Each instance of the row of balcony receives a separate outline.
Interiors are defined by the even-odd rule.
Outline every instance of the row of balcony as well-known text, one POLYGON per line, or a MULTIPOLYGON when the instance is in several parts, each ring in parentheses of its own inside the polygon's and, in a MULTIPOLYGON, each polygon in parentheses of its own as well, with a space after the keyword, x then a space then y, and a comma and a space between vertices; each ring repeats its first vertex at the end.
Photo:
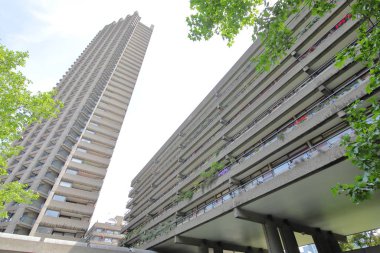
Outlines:
MULTIPOLYGON (((315 51, 315 48, 319 46, 324 41, 328 38, 337 30, 335 27, 324 36, 316 43, 311 46, 312 50, 308 50, 298 58, 302 57, 301 61, 305 58, 306 54, 310 54, 311 52, 315 51)), ((212 141, 215 141, 214 137, 219 133, 217 132, 212 136, 205 141, 191 156, 185 159, 181 159, 182 164, 186 163, 190 158, 197 157, 199 152, 203 152, 202 148, 212 141)), ((251 106, 253 102, 252 100, 250 103, 245 106, 242 110, 235 115, 227 122, 226 122, 225 126, 230 123, 240 115, 244 113, 247 109, 251 109, 251 106)), ((329 64, 325 64, 312 74, 312 76, 316 76, 332 64, 332 60, 327 63, 329 64)), ((254 101, 256 101, 258 97, 262 96, 263 94, 268 92, 270 87, 274 85, 277 82, 273 82, 265 89, 264 89, 254 101)), ((212 158, 213 160, 213 153, 202 164, 198 166, 198 168, 203 166, 209 163, 212 158)), ((204 128, 208 126, 214 121, 212 119, 203 121, 205 122, 204 128)), ((297 87, 298 88, 310 81, 310 78, 297 87)), ((237 95, 236 99, 244 93, 240 91, 237 95)), ((285 75, 291 68, 290 66, 287 71, 284 72, 281 76, 285 75)), ((313 19, 311 22, 313 25, 316 21, 313 19)), ((310 29, 311 26, 306 26, 305 30, 306 29, 310 29)), ((169 188, 163 195, 171 190, 169 188)), ((307 32, 302 30, 301 33, 305 33, 307 32)), ((174 161, 169 161, 165 164, 167 164, 174 161)), ((266 113, 270 113, 269 109, 266 113)), ((298 90, 293 90, 294 93, 298 90)), ((217 154, 220 150, 216 151, 217 154)), ((345 17, 342 19, 346 19, 346 15, 345 17)), ((279 107, 279 104, 275 105, 279 107)), ((271 108, 272 110, 275 108, 271 108)), ((214 119, 216 118, 218 117, 214 117, 214 119)), ((247 129, 243 129, 246 131, 247 129)), ((264 117, 263 115, 260 116, 264 117)))
MULTIPOLYGON (((218 176, 222 176, 234 167, 239 165, 244 161, 253 157, 256 153, 261 152, 264 148, 268 146, 275 141, 282 140, 284 136, 296 128, 300 124, 306 121, 311 119, 315 114, 327 106, 335 103, 339 99, 351 91, 358 88, 361 83, 366 82, 367 74, 362 74, 364 75, 352 80, 325 99, 321 101, 307 111, 307 112, 288 124, 280 128, 276 131, 267 137, 264 142, 260 142, 255 145, 247 151, 243 152, 237 157, 235 162, 227 166, 220 171, 218 176)), ((166 209, 162 210, 153 217, 149 223, 150 224, 156 223, 154 222, 161 217, 167 215, 165 214, 174 207, 178 205, 178 203, 173 203, 166 209)), ((140 228, 144 227, 145 224, 141 224, 140 228)))
MULTIPOLYGON (((333 65, 335 60, 330 59, 327 63, 323 65, 311 75, 314 78, 309 78, 305 81, 301 83, 282 97, 269 108, 260 114, 241 131, 234 135, 227 143, 217 150, 217 153, 222 154, 230 147, 228 146, 234 146, 234 142, 255 126, 262 121, 276 109, 288 101, 294 101, 294 96, 314 80, 318 80, 319 76, 322 76, 325 80, 324 72, 328 72, 328 76, 329 76, 338 71, 333 65)), ((215 157, 211 156, 188 175, 180 177, 179 180, 175 186, 180 188, 182 182, 188 182, 187 178, 192 178, 198 175, 200 170, 204 170, 205 166, 208 166, 215 157)), ((365 77, 361 75, 361 79, 351 80, 344 86, 346 90, 342 89, 343 90, 338 90, 329 97, 331 98, 335 96, 340 96, 345 94, 342 93, 348 92, 348 89, 354 88, 358 86, 359 84, 365 77)), ((164 195, 159 199, 165 199, 169 198, 172 193, 172 187, 162 194, 164 195)), ((271 135, 267 136, 261 139, 266 140, 271 139, 273 142, 273 137, 279 133, 274 133, 271 135)), ((301 115, 299 118, 288 124, 293 124, 303 118, 307 116, 301 115)), ((278 129, 279 132, 283 131, 282 136, 286 130, 283 129, 278 129)), ((259 146, 253 145, 254 149, 259 148, 259 146)), ((132 200, 127 206, 131 206, 132 200)), ((234 157, 237 159, 240 157, 234 157)))
MULTIPOLYGON (((319 155, 331 149, 336 146, 338 146, 343 136, 354 134, 353 129, 349 128, 333 136, 319 144, 312 147, 302 153, 288 159, 288 160, 266 172, 250 180, 244 184, 230 190, 228 193, 220 194, 221 196, 204 206, 195 210, 183 217, 179 217, 174 221, 172 223, 168 224, 157 230, 149 231, 145 231, 139 236, 145 239, 138 240, 137 242, 133 244, 133 247, 137 247, 165 234, 179 226, 191 221, 200 216, 216 208, 248 191, 262 184, 287 171, 292 169, 299 164, 319 155)), ((130 239, 137 235, 137 233, 132 231, 133 232, 127 233, 127 238, 130 239)))

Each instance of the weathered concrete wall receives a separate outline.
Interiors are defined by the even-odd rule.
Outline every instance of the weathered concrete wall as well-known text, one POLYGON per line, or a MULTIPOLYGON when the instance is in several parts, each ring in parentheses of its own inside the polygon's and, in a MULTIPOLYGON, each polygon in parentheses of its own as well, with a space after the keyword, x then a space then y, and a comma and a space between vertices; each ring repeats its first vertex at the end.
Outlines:
POLYGON ((61 240, 46 238, 28 236, 4 233, 0 233, 0 251, 19 253, 77 253, 123 253, 127 252, 142 253, 156 253, 153 251, 136 249, 130 248, 110 246, 105 246, 93 245, 85 243, 72 241, 61 240))

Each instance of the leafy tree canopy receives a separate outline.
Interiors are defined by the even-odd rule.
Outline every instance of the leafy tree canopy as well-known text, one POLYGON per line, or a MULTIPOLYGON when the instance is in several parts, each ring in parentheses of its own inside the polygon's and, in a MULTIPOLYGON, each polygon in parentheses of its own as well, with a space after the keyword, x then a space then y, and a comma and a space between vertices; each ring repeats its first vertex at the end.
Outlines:
MULTIPOLYGON (((323 16, 338 4, 335 0, 328 1, 324 0, 279 0, 275 1, 259 0, 190 0, 190 8, 195 12, 186 19, 189 27, 188 37, 192 40, 197 41, 202 39, 207 40, 215 35, 219 35, 226 40, 228 45, 232 45, 237 34, 244 28, 252 29, 252 38, 260 40, 263 46, 263 52, 253 60, 256 64, 257 72, 269 71, 272 66, 278 64, 295 42, 297 38, 287 23, 288 18, 299 12, 305 7, 309 8, 313 15, 323 16)), ((356 137, 345 139, 344 143, 347 147, 346 155, 359 169, 363 170, 364 174, 356 178, 353 184, 338 185, 332 190, 336 193, 345 193, 356 203, 368 198, 375 190, 380 188, 380 181, 379 122, 379 102, 372 99, 370 108, 362 109, 358 106, 351 107, 348 111, 348 122, 355 132, 356 137), (371 122, 365 121, 368 115, 374 115, 371 122)), ((380 0, 356 0, 351 3, 351 18, 360 20, 361 24, 358 33, 356 44, 349 46, 339 53, 336 58, 336 66, 341 68, 348 59, 363 63, 370 71, 370 81, 366 88, 367 93, 370 94, 380 86, 380 66, 379 62, 380 42, 380 0)))
MULTIPOLYGON (((24 66, 29 53, 9 50, 4 45, 0 45, 0 144, 0 176, 7 176, 7 160, 11 157, 18 154, 22 150, 22 146, 14 146, 11 144, 22 138, 22 133, 26 127, 35 122, 39 122, 44 119, 57 116, 63 103, 54 100, 55 91, 45 92, 39 92, 33 95, 26 87, 31 83, 22 73, 19 68, 24 66)), ((0 217, 4 217, 8 215, 4 210, 5 205, 13 201, 20 203, 29 202, 33 199, 37 199, 37 195, 30 191, 25 190, 27 185, 16 182, 10 182, 12 183, 0 184, 0 217)))

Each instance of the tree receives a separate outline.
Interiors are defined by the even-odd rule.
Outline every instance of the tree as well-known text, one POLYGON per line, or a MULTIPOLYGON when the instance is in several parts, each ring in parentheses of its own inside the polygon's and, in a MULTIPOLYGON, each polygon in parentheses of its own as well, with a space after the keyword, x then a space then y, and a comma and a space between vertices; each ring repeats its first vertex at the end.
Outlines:
MULTIPOLYGON (((11 145, 16 141, 22 139, 22 133, 27 127, 33 123, 38 123, 42 120, 57 116, 62 105, 62 103, 53 99, 56 91, 32 93, 26 88, 31 82, 22 73, 19 68, 24 66, 29 53, 9 50, 4 45, 0 45, 0 146, 0 176, 4 176, 8 174, 7 169, 7 163, 8 159, 17 154, 22 150, 21 146, 11 145)), ((38 195, 32 191, 27 190, 27 184, 22 184, 17 181, 3 184, 0 184, 0 217, 7 217, 7 213, 5 210, 5 205, 13 201, 19 203, 29 203, 33 200, 38 198, 38 195)))
MULTIPOLYGON (((317 0, 278 0, 272 5, 266 0, 190 0, 190 8, 195 12, 186 18, 189 28, 188 38, 195 41, 203 39, 207 40, 215 35, 219 35, 226 40, 228 45, 232 45, 236 36, 242 29, 247 28, 253 29, 252 39, 260 39, 263 46, 263 52, 253 60, 256 64, 256 72, 269 71, 272 66, 277 64, 296 41, 293 31, 286 24, 287 19, 292 15, 301 11, 304 6, 308 7, 314 15, 323 16, 335 6, 335 1, 317 0)), ((379 131, 379 102, 372 100, 370 108, 362 109, 355 104, 348 111, 348 120, 356 135, 351 141, 346 137, 343 144, 348 146, 346 156, 360 169, 364 171, 363 175, 358 176, 353 184, 339 184, 333 188, 333 192, 338 194, 345 193, 356 203, 370 197, 375 190, 379 188, 380 172, 379 131), (375 115, 372 122, 363 123, 363 114, 365 109, 367 115, 375 115), (373 130, 373 134, 368 135, 367 127, 373 130), (366 138, 370 138, 370 144, 366 138)), ((366 88, 367 93, 370 94, 380 86, 380 65, 379 61, 380 43, 380 27, 378 23, 380 19, 380 0, 357 0, 351 3, 352 11, 350 16, 354 19, 361 19, 361 24, 358 30, 357 43, 346 48, 336 56, 336 66, 341 68, 348 59, 363 63, 370 70, 370 81, 366 88)))
POLYGON ((349 251, 354 250, 359 248, 363 248, 380 245, 380 237, 377 231, 376 230, 372 230, 348 236, 347 237, 347 242, 341 242, 340 245, 343 251, 349 251))

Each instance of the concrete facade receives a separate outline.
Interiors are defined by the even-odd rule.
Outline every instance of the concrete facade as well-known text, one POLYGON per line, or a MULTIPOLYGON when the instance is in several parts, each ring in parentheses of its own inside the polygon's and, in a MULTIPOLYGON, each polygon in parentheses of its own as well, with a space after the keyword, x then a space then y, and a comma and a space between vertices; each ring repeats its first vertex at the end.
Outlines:
POLYGON ((124 253, 128 252, 141 253, 155 253, 154 251, 142 250, 130 248, 110 246, 92 244, 90 243, 77 242, 57 239, 28 236, 4 233, 0 233, 0 253, 28 253, 32 252, 41 253, 107 253, 124 253))
POLYGON ((334 65, 335 54, 355 42, 360 20, 351 20, 350 1, 341 0, 332 11, 323 17, 314 17, 306 8, 289 19, 288 26, 294 31, 297 41, 284 58, 268 72, 258 73, 250 59, 263 51, 261 45, 257 40, 236 63, 132 181, 128 211, 124 217, 128 223, 124 228, 127 244, 142 249, 151 249, 160 252, 247 252, 294 253, 299 252, 298 247, 314 243, 319 252, 327 253, 340 252, 338 241, 344 240, 347 235, 380 227, 377 215, 380 211, 379 196, 359 206, 353 204, 344 196, 334 197, 329 190, 338 182, 351 182, 359 172, 344 156, 344 148, 339 145, 342 135, 354 135, 344 119, 344 109, 358 98, 366 97, 365 88, 369 77, 368 70, 360 64, 348 61, 342 69, 337 69, 334 65), (224 167, 211 178, 205 179, 202 175, 216 161, 224 167), (179 197, 191 192, 190 198, 179 197))
POLYGON ((31 189, 39 193, 39 199, 30 205, 8 205, 9 218, 0 221, 0 232, 62 239, 77 240, 83 237, 88 228, 109 163, 122 125, 153 29, 142 24, 137 11, 134 14, 105 26, 94 38, 59 82, 57 86, 58 93, 56 97, 64 103, 64 107, 57 118, 30 126, 23 135, 23 139, 16 143, 25 147, 19 156, 12 158, 9 162, 9 175, 4 182, 18 181, 29 184, 31 189))
POLYGON ((125 236, 121 232, 124 223, 122 216, 116 216, 116 217, 106 222, 95 222, 92 226, 87 232, 85 236, 85 241, 91 244, 117 246, 121 243, 125 236))

